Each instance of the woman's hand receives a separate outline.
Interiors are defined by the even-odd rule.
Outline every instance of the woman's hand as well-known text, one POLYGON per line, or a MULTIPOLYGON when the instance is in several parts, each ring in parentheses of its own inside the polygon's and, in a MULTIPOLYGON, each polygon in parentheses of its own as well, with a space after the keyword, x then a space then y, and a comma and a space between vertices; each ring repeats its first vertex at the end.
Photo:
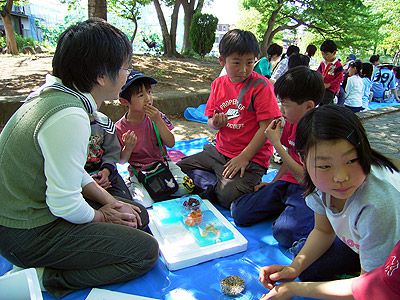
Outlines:
POLYGON ((103 206, 96 212, 95 217, 93 221, 97 222, 101 222, 119 224, 135 228, 142 225, 139 213, 140 209, 133 206, 124 202, 116 201, 117 202, 110 203, 103 206))
POLYGON ((276 300, 289 300, 294 296, 295 296, 290 288, 290 283, 283 283, 285 284, 278 285, 273 288, 268 293, 263 295, 260 299, 261 300, 267 300, 271 299, 276 300))

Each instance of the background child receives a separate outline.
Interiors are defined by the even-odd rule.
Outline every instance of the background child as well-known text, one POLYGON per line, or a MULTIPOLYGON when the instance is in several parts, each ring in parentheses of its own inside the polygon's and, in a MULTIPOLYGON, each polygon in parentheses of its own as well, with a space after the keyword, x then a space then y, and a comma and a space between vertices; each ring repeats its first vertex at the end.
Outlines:
MULTIPOLYGON (((173 147, 175 143, 175 139, 172 132, 173 126, 169 119, 153 105, 152 84, 157 84, 156 80, 137 71, 132 71, 129 75, 126 83, 123 87, 120 93, 120 101, 122 105, 128 106, 128 111, 116 124, 117 132, 119 140, 122 146, 121 159, 121 163, 129 162, 130 182, 129 188, 135 200, 142 202, 145 207, 149 207, 154 203, 144 186, 140 183, 132 170, 133 167, 138 171, 149 166, 158 161, 163 161, 164 159, 160 150, 152 121, 156 124, 164 149, 165 154, 166 152, 165 146, 173 147)), ((173 194, 172 197, 184 195, 192 191, 193 184, 190 178, 181 171, 181 169, 174 163, 168 160, 168 165, 171 172, 179 185, 178 191, 173 194)))
POLYGON ((372 98, 371 89, 372 85, 372 81, 373 65, 370 63, 362 63, 361 71, 361 75, 363 82, 363 90, 362 103, 363 111, 365 111, 369 110, 369 103, 372 98))
POLYGON ((279 171, 271 183, 263 183, 256 187, 257 191, 242 196, 232 203, 232 215, 236 224, 246 226, 280 214, 272 226, 273 235, 282 247, 291 247, 294 242, 306 237, 312 229, 314 224, 313 211, 306 205, 303 194, 305 189, 298 183, 302 180, 303 168, 295 147, 295 136, 298 121, 303 117, 306 112, 318 105, 320 100, 323 96, 325 90, 322 77, 319 73, 304 66, 300 66, 289 70, 277 80, 274 86, 276 95, 280 100, 282 113, 285 118, 284 127, 279 119, 272 121, 266 130, 265 135, 271 142, 281 157, 283 161, 279 171), (283 146, 287 147, 287 153, 283 146))
POLYGON ((320 64, 317 71, 321 73, 324 79, 325 89, 325 94, 320 104, 320 105, 332 103, 336 94, 339 92, 340 86, 343 79, 343 69, 342 65, 338 59, 336 58, 337 46, 334 41, 330 40, 326 40, 320 45, 320 50, 322 54, 324 60, 320 64))
POLYGON ((123 179, 119 174, 115 163, 120 161, 121 148, 116 134, 107 133, 104 128, 100 127, 98 123, 93 120, 91 122, 91 135, 89 141, 87 163, 86 161, 85 169, 101 187, 107 190, 111 195, 121 197, 132 201, 132 197, 123 179))
POLYGON ((288 69, 288 67, 289 57, 295 54, 299 54, 300 52, 300 48, 294 45, 290 45, 287 50, 285 56, 282 56, 282 58, 279 62, 274 69, 271 77, 270 80, 274 84, 280 76, 281 77, 288 69))
POLYGON ((259 48, 256 38, 251 32, 235 29, 226 33, 222 39, 219 46, 221 65, 226 67, 227 75, 219 77, 212 83, 210 96, 207 103, 205 113, 209 117, 208 124, 211 128, 219 130, 216 137, 216 145, 206 145, 202 152, 182 159, 178 164, 185 173, 189 173, 196 183, 196 178, 192 177, 193 170, 199 169, 215 173, 218 181, 215 190, 218 203, 228 209, 232 201, 243 194, 252 192, 255 185, 259 183, 269 165, 269 161, 273 151, 272 146, 264 137, 264 131, 272 120, 280 116, 280 112, 271 85, 265 77, 253 71, 255 59, 259 52, 259 48))
MULTIPOLYGON (((296 148, 299 152, 305 165, 306 171, 304 182, 307 196, 306 201, 308 206, 315 211, 315 225, 303 248, 294 259, 290 266, 275 265, 262 268, 260 275, 261 280, 266 287, 271 289, 276 281, 293 280, 313 263, 318 261, 321 256, 332 244, 336 235, 343 241, 355 252, 359 253, 361 269, 361 274, 368 272, 383 264, 396 243, 400 238, 400 206, 398 201, 400 194, 400 178, 397 167, 385 157, 371 148, 364 129, 356 115, 346 108, 334 105, 327 105, 310 111, 299 123, 296 135, 296 148)), ((318 271, 324 273, 330 266, 326 266, 318 271)), ((347 258, 339 256, 336 261, 347 258)))
POLYGON ((397 91, 396 86, 397 82, 396 77, 393 71, 393 65, 389 64, 384 64, 377 66, 376 70, 374 73, 372 88, 371 89, 373 93, 373 101, 380 102, 390 102, 393 100, 400 101, 397 91))
POLYGON ((363 87, 364 89, 363 81, 360 76, 361 68, 362 64, 360 60, 355 61, 350 63, 348 70, 348 77, 345 89, 344 100, 344 105, 355 113, 360 111, 364 108, 362 107, 363 87))
POLYGON ((280 57, 282 53, 283 47, 275 43, 273 43, 268 47, 267 52, 267 57, 263 57, 256 61, 254 68, 254 71, 268 78, 270 78, 273 70, 273 68, 272 64, 276 62, 280 57))

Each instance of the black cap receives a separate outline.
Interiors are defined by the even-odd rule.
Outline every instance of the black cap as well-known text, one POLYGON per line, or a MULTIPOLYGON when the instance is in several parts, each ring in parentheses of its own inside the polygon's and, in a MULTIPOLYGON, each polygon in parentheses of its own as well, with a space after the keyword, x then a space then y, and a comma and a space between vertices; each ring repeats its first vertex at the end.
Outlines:
POLYGON ((144 78, 149 80, 151 84, 156 84, 157 82, 155 79, 149 76, 144 75, 144 74, 137 71, 130 71, 132 72, 128 75, 127 80, 125 84, 122 88, 120 94, 126 90, 134 81, 144 78))

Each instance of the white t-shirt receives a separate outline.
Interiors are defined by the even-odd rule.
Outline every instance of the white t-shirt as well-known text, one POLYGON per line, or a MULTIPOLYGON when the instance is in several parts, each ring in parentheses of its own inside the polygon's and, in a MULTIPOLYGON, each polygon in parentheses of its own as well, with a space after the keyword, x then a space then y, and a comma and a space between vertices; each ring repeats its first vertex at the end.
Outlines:
POLYGON ((346 203, 342 211, 338 213, 333 212, 329 207, 329 201, 324 201, 322 193, 318 190, 306 197, 306 203, 315 213, 326 216, 329 220, 337 236, 354 251, 360 255, 360 261, 362 269, 368 272, 384 263, 386 259, 398 240, 400 240, 400 173, 392 173, 386 168, 372 166, 371 171, 365 181, 346 203))
POLYGON ((355 75, 348 77, 346 86, 345 91, 345 100, 344 104, 348 106, 355 107, 362 107, 362 103, 363 91, 364 86, 362 78, 361 79, 359 75, 355 75))

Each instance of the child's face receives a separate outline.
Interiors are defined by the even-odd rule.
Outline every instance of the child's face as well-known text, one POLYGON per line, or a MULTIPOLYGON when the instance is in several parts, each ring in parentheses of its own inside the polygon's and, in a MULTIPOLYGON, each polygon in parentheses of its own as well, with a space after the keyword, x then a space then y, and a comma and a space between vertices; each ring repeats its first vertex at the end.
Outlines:
POLYGON ((323 57, 325 61, 329 62, 333 62, 335 60, 336 56, 336 51, 332 52, 327 52, 321 51, 322 57, 323 57))
POLYGON ((234 53, 226 57, 219 57, 220 65, 225 66, 227 74, 230 79, 233 83, 241 82, 248 78, 253 70, 255 61, 255 56, 251 53, 242 55, 236 54, 238 53, 234 53))
POLYGON ((313 101, 309 100, 310 101, 306 101, 301 104, 299 104, 287 98, 285 98, 280 100, 281 104, 281 111, 286 120, 293 124, 297 124, 302 117, 304 116, 307 111, 311 109, 315 106, 313 101))
POLYGON ((152 105, 153 103, 153 99, 152 88, 150 85, 147 89, 143 83, 140 88, 138 93, 133 93, 130 100, 129 109, 130 111, 139 112, 143 112, 144 110, 144 106, 147 105, 152 105))
POLYGON ((351 143, 341 138, 340 140, 320 141, 314 146, 310 148, 306 158, 306 169, 312 181, 317 188, 323 192, 329 194, 337 199, 346 200, 353 195, 355 191, 359 188, 364 181, 366 176, 359 162, 357 153, 355 148, 351 143))

